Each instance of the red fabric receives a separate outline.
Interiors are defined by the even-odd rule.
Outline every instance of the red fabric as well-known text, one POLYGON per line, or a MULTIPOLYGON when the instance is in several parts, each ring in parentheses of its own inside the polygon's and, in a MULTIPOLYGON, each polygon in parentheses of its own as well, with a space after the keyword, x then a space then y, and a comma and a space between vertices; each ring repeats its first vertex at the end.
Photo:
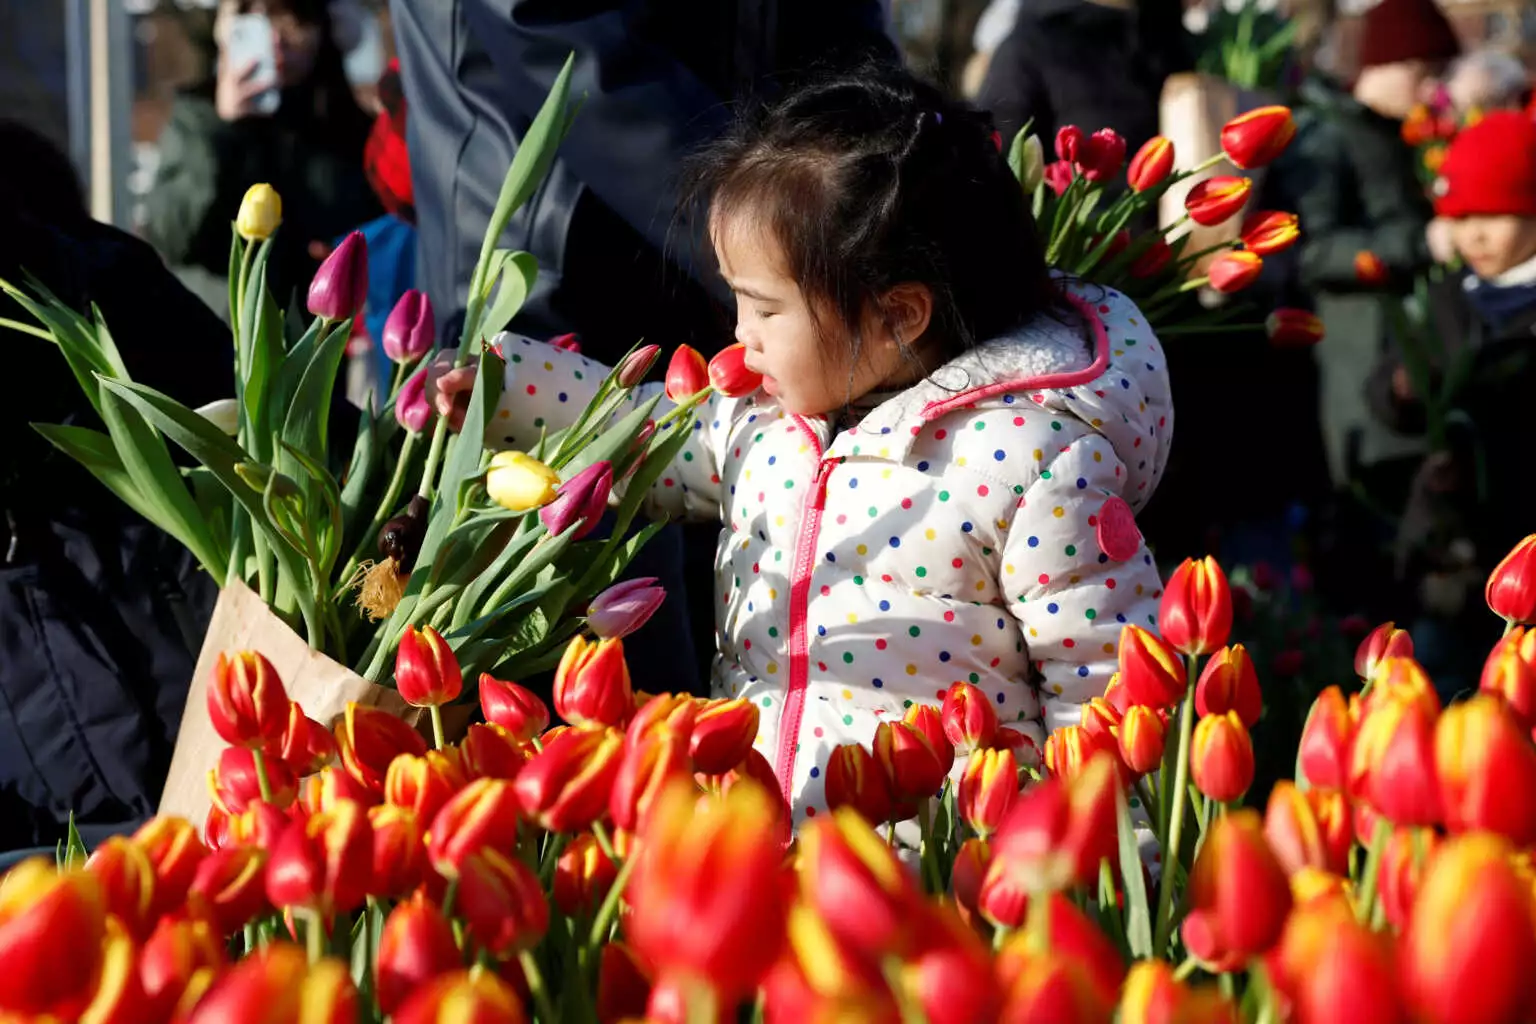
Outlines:
POLYGON ((1381 65, 1417 60, 1433 62, 1453 59, 1460 54, 1461 48, 1454 30, 1434 0, 1383 0, 1365 14, 1358 64, 1362 69, 1381 65))
POLYGON ((1536 217, 1536 125, 1524 112, 1502 111, 1488 114, 1476 124, 1460 132, 1451 143, 1440 171, 1435 207, 1438 216, 1459 217, 1475 215, 1536 217))
POLYGON ((378 85, 378 92, 385 109, 376 119, 365 148, 364 159, 366 172, 372 187, 381 202, 389 212, 406 220, 414 220, 414 201, 405 131, 406 106, 399 80, 398 61, 393 59, 378 85))

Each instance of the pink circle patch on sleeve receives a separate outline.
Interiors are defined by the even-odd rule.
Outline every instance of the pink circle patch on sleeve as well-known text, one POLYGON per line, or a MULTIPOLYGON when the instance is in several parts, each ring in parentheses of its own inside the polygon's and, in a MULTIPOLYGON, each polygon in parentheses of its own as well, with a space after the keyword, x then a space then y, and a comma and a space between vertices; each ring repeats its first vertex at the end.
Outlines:
POLYGON ((1096 538, 1100 550, 1112 560, 1123 562, 1135 556, 1142 543, 1142 537, 1130 507, 1122 498, 1115 496, 1106 500, 1097 515, 1096 538))

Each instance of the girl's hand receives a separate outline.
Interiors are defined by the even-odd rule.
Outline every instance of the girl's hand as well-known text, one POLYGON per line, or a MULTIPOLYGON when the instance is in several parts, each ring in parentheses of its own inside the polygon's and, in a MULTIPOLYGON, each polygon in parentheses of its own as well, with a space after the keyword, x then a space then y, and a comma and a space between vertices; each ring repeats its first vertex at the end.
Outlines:
POLYGON ((445 350, 438 353, 428 365, 425 388, 427 398, 439 415, 446 419, 451 430, 456 433, 461 431, 475 380, 476 367, 468 365, 455 369, 453 365, 457 355, 456 350, 445 350))
POLYGON ((258 116, 261 112, 255 108, 255 99, 274 85, 268 78, 256 78, 260 63, 253 58, 234 66, 221 57, 219 63, 216 81, 215 103, 216 111, 222 120, 231 122, 250 116, 258 116))

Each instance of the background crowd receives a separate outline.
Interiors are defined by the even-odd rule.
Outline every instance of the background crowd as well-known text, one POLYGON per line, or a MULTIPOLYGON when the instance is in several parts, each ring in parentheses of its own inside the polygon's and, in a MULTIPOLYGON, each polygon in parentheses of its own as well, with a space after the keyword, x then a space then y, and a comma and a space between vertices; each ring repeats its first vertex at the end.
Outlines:
MULTIPOLYGON (((100 307, 134 376, 195 406, 231 393, 226 309, 229 220, 248 184, 269 181, 284 198, 273 292, 301 296, 321 258, 350 229, 366 234, 371 268, 367 316, 353 334, 349 396, 360 405, 382 385, 381 320, 406 287, 423 288, 439 313, 438 337, 454 336, 481 238, 506 167, 567 54, 577 54, 572 90, 586 100, 546 184, 510 225, 505 244, 536 256, 540 281, 513 328, 541 338, 574 333, 584 352, 611 363, 641 337, 714 352, 731 340, 731 314, 694 214, 678 197, 678 168, 690 152, 722 131, 739 103, 776 95, 809 73, 874 60, 910 62, 989 112, 1004 140, 1028 124, 1049 149, 1059 127, 1115 128, 1133 152, 1151 136, 1178 132, 1179 95, 1235 113, 1270 101, 1293 105, 1300 130, 1288 153, 1259 180, 1253 209, 1296 210, 1303 239, 1284 259, 1271 260, 1251 302, 1317 310, 1328 334, 1316 348, 1277 348, 1261 329, 1234 329, 1168 341, 1179 428, 1168 473, 1141 524, 1161 563, 1214 552, 1270 618, 1262 656, 1294 683, 1300 708, 1327 679, 1309 675, 1313 656, 1366 620, 1412 625, 1421 659, 1449 696, 1472 684, 1490 640, 1477 589, 1493 561, 1529 530, 1518 467, 1536 423, 1520 404, 1536 379, 1536 144, 1523 54, 1428 0, 1384 0, 1362 12, 1301 0, 1279 10, 1148 0, 832 0, 577 2, 566 0, 395 0, 379 10, 378 53, 362 60, 354 6, 315 0, 223 0, 211 5, 165 5, 158 27, 178 38, 187 72, 157 116, 152 177, 128 231, 91 220, 70 163, 43 134, 15 119, 0 126, 0 278, 32 273, 63 297, 100 307), (276 54, 278 104, 229 51, 232 17, 266 14, 276 54), (1240 29, 1263 61, 1236 61, 1222 46, 1240 29)), ((99 836, 145 818, 155 805, 212 594, 174 544, 115 503, 26 426, 84 418, 64 362, 45 344, 0 327, 20 393, 4 404, 0 494, 0 849, 53 843, 71 809, 99 836)), ((644 550, 644 570, 666 582, 673 604, 633 641, 637 689, 702 691, 708 642, 691 662, 675 651, 714 628, 708 592, 715 532, 674 526, 644 550)))

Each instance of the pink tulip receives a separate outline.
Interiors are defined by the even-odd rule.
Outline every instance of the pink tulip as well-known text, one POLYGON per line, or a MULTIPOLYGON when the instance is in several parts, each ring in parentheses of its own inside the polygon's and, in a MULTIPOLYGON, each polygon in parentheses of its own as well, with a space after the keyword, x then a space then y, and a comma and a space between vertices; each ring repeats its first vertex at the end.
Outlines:
POLYGON ((666 599, 664 589, 655 585, 658 580, 652 576, 618 583, 598 595, 590 604, 587 616, 587 624, 594 634, 603 639, 617 639, 630 635, 643 626, 666 599))
POLYGON ((353 231, 328 255, 312 279, 307 296, 307 308, 312 315, 333 321, 351 318, 359 312, 367 295, 368 281, 368 257, 365 239, 361 232, 353 231))
POLYGON ((433 308, 429 298, 418 289, 408 289, 398 300, 386 321, 383 330, 382 344, 387 358, 398 363, 410 363, 430 352, 435 342, 435 325, 433 308))
POLYGON ((558 536, 580 520, 575 539, 579 539, 594 530, 606 509, 613 482, 611 462, 600 460, 559 485, 556 499, 540 509, 540 518, 552 536, 558 536))
POLYGON ((433 411, 426 398, 425 389, 427 368, 423 367, 406 380, 396 399, 395 408, 395 416, 400 425, 412 433, 420 433, 432 419, 433 411))

